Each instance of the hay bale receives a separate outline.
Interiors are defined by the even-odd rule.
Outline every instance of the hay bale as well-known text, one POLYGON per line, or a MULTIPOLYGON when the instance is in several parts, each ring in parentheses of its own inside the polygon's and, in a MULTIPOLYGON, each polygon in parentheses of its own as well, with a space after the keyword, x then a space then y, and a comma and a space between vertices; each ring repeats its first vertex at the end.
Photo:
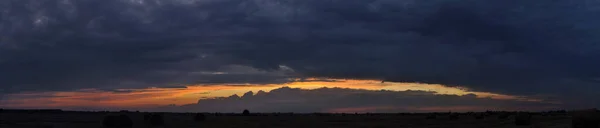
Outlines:
POLYGON ((438 117, 434 114, 430 114, 426 116, 426 119, 435 119, 438 117))
POLYGON ((131 118, 129 116, 122 114, 123 115, 119 115, 119 119, 121 122, 121 126, 127 127, 131 127, 133 126, 133 122, 131 118))
POLYGON ((511 115, 507 113, 501 113, 498 117, 498 119, 502 120, 509 119, 507 118, 511 115))
POLYGON ((244 109, 242 113, 242 115, 247 116, 251 115, 250 114, 249 110, 245 109, 244 109))
POLYGON ((476 114, 475 113, 474 118, 478 120, 483 119, 484 119, 485 115, 484 117, 484 114, 476 114))
POLYGON ((532 115, 528 113, 518 113, 515 117, 515 125, 520 126, 524 126, 531 125, 531 121, 532 115))
MULTIPOLYGON (((0 110, 0 117, 3 112, 3 109, 1 107, 0 110)), ((0 118, 0 124, 3 124, 4 121, 0 118)))
POLYGON ((149 121, 152 115, 152 114, 147 113, 145 114, 144 115, 144 121, 149 121))
POLYGON ((104 117, 103 122, 103 126, 106 128, 130 128, 133 126, 133 122, 129 116, 122 114, 118 116, 114 115, 109 115, 104 117))
POLYGON ((117 121, 116 117, 112 116, 105 116, 103 119, 103 123, 102 121, 103 127, 108 128, 114 127, 118 124, 116 123, 117 121))
POLYGON ((588 109, 584 110, 579 110, 570 112, 570 114, 572 117, 572 128, 598 128, 600 125, 600 112, 596 109, 588 109))
POLYGON ((459 114, 450 114, 449 117, 450 120, 458 120, 459 118, 459 114))
POLYGON ((149 121, 150 125, 155 126, 163 126, 164 124, 164 119, 162 115, 160 114, 152 114, 150 117, 149 121))
POLYGON ((205 121, 206 119, 205 115, 201 113, 197 113, 194 117, 194 121, 201 122, 201 121, 205 121))

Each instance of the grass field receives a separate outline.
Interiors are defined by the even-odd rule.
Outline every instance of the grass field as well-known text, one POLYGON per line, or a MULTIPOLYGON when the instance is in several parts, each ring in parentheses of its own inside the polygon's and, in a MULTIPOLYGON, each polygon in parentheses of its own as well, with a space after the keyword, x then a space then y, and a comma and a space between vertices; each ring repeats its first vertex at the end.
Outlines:
MULTIPOLYGON (((154 128, 312 128, 316 127, 335 128, 513 128, 570 128, 570 117, 563 115, 544 116, 540 115, 534 115, 532 119, 532 125, 528 126, 516 126, 514 123, 514 116, 511 116, 507 119, 498 119, 496 115, 491 115, 479 120, 470 115, 460 115, 458 120, 450 120, 447 115, 440 115, 435 119, 426 119, 426 114, 413 114, 409 115, 393 114, 379 114, 375 115, 357 114, 318 115, 312 114, 266 114, 251 116, 221 115, 217 116, 213 114, 206 114, 206 121, 198 122, 193 121, 194 114, 190 113, 164 113, 164 117, 165 125, 154 128)), ((111 114, 121 114, 119 113, 81 112, 65 112, 63 113, 4 113, 0 114, 0 128, 103 128, 102 123, 104 116, 111 114)), ((133 128, 151 128, 143 119, 144 113, 131 112, 126 114, 134 121, 133 128)))

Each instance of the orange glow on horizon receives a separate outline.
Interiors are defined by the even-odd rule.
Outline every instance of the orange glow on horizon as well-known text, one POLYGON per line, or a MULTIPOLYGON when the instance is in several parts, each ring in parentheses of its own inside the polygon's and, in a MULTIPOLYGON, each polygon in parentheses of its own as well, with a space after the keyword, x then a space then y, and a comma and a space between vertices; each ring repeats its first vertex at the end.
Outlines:
MULTIPOLYGON (((333 81, 319 81, 293 82, 285 84, 249 85, 191 85, 186 88, 159 88, 137 89, 121 89, 118 91, 131 91, 129 92, 118 92, 102 91, 91 89, 69 92, 65 92, 43 93, 44 96, 29 98, 18 98, 20 97, 33 96, 43 94, 41 93, 25 93, 8 95, 0 106, 1 107, 16 107, 23 108, 44 106, 45 107, 138 107, 150 107, 163 106, 171 104, 180 105, 196 103, 200 99, 230 96, 236 94, 240 96, 249 91, 256 92, 260 90, 267 92, 282 87, 287 86, 292 88, 311 89, 315 89, 324 87, 333 88, 343 88, 373 90, 385 90, 402 91, 411 90, 434 91, 440 94, 444 94, 465 95, 471 93, 475 94, 481 98, 488 97, 498 99, 518 99, 517 97, 483 92, 469 92, 456 88, 446 87, 442 85, 432 84, 383 82, 376 80, 354 80, 328 79, 333 81)), ((317 79, 307 79, 311 81, 317 79)))
POLYGON ((373 107, 365 107, 347 108, 339 108, 331 109, 324 112, 331 113, 363 113, 380 110, 396 110, 401 109, 400 107, 388 106, 377 106, 373 107))

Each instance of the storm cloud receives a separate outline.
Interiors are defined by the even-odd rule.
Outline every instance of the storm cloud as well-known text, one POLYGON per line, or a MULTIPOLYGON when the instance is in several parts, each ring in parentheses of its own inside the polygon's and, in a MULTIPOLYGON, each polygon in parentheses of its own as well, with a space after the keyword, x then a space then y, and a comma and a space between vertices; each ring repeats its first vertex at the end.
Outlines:
POLYGON ((492 0, 483 1, 471 0, 238 0, 68 0, 49 1, 29 0, 7 0, 0 3, 0 92, 67 90, 87 88, 135 88, 157 86, 179 86, 183 84, 212 83, 284 83, 290 78, 303 77, 317 77, 355 79, 379 79, 388 81, 429 83, 465 87, 471 90, 549 98, 554 97, 574 106, 599 105, 598 82, 600 75, 600 50, 598 34, 600 30, 600 19, 594 16, 600 12, 600 2, 588 0, 574 1, 559 0, 548 1, 492 0), (255 70, 261 73, 238 73, 233 75, 222 72, 233 66, 240 66, 255 70))

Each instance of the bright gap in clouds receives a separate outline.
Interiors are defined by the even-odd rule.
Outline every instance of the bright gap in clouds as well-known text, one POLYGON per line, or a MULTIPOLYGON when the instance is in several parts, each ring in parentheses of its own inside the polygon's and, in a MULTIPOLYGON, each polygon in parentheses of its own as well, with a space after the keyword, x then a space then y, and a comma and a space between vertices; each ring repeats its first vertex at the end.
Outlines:
POLYGON ((523 98, 513 96, 482 92, 469 92, 462 89, 447 87, 435 84, 406 83, 384 82, 373 80, 353 80, 331 79, 306 79, 285 84, 253 85, 192 85, 185 88, 159 88, 137 89, 123 89, 108 91, 89 89, 71 92, 54 92, 32 93, 24 93, 8 95, 0 106, 6 108, 44 108, 83 109, 88 108, 92 110, 100 108, 103 109, 117 108, 122 109, 141 109, 169 105, 180 105, 193 104, 203 99, 210 99, 220 97, 227 97, 233 95, 241 96, 245 93, 249 91, 257 92, 261 90, 266 92, 286 86, 291 88, 312 89, 316 89, 325 87, 330 88, 342 88, 371 90, 375 91, 382 90, 402 91, 411 90, 431 91, 441 95, 460 95, 475 94, 479 98, 503 99, 508 100, 523 100, 523 98))

